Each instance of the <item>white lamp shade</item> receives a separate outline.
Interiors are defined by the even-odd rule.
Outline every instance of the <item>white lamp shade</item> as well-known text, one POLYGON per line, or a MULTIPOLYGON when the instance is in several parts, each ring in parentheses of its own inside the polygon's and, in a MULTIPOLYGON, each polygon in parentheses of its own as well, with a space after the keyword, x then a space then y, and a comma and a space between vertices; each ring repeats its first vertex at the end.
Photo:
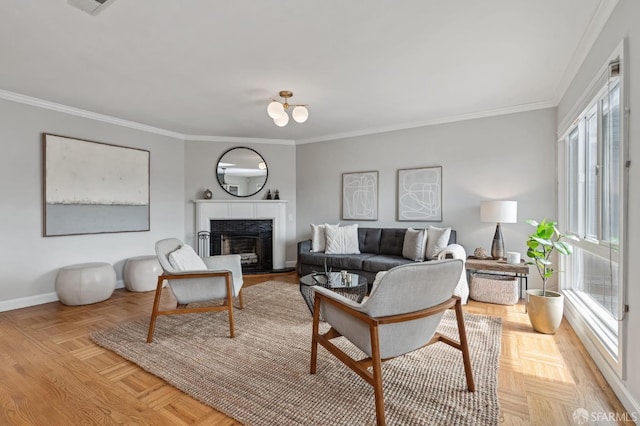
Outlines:
POLYGON ((283 113, 279 116, 275 118, 273 120, 275 124, 279 127, 283 127, 287 125, 289 121, 289 116, 283 110, 283 113))
POLYGON ((506 223, 517 223, 517 201, 483 201, 481 204, 481 222, 506 223))
POLYGON ((293 109, 292 114, 292 118, 298 123, 303 123, 308 119, 309 115, 309 113, 306 107, 302 106, 297 106, 293 109))
POLYGON ((283 105, 280 102, 276 101, 272 101, 268 106, 267 111, 268 115, 274 120, 285 114, 283 105))

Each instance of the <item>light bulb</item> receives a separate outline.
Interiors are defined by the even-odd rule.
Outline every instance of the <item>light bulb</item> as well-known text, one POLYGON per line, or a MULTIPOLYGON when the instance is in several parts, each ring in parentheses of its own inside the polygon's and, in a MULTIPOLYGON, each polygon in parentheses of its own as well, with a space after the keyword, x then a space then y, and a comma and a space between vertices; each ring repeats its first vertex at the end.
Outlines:
POLYGON ((297 106, 293 109, 292 114, 292 118, 298 123, 303 123, 308 119, 309 115, 309 113, 306 107, 302 106, 297 106))
POLYGON ((283 111, 282 115, 273 119, 274 123, 279 127, 283 127, 287 125, 289 121, 289 116, 283 111))
POLYGON ((281 116, 284 112, 284 108, 282 104, 280 102, 276 101, 272 101, 268 106, 267 111, 268 115, 273 119, 275 119, 281 116))

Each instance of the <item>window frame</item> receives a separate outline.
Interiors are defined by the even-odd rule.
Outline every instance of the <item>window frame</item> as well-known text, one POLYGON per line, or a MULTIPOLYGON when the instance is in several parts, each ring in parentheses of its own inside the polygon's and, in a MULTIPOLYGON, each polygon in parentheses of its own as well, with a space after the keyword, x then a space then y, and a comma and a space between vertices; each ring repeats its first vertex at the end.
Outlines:
MULTIPOLYGON (((600 224, 595 238, 584 238, 577 233, 581 240, 575 243, 576 247, 598 256, 609 258, 618 263, 618 306, 617 319, 610 315, 602 315, 608 310, 600 307, 598 302, 589 295, 587 299, 579 291, 573 290, 567 274, 559 274, 559 287, 566 297, 566 316, 586 346, 588 340, 619 378, 626 377, 626 333, 626 304, 628 289, 627 237, 628 227, 627 207, 629 186, 628 151, 627 83, 628 73, 625 57, 626 41, 623 40, 609 58, 578 102, 564 120, 564 128, 560 127, 558 134, 558 215, 561 224, 570 224, 569 215, 571 211, 568 205, 572 192, 569 187, 571 164, 569 136, 578 129, 578 138, 585 137, 586 130, 583 119, 592 108, 599 109, 598 117, 602 117, 602 101, 613 85, 609 85, 608 78, 603 79, 603 75, 608 75, 609 63, 616 58, 620 61, 618 82, 620 111, 617 118, 620 143, 619 150, 619 209, 618 213, 619 237, 616 245, 608 235, 611 242, 603 240, 602 228, 600 224), (617 345, 612 343, 611 337, 613 333, 617 334, 617 345), (566 119, 572 116, 576 119, 567 124, 566 119)), ((571 264, 570 257, 560 256, 559 263, 560 270, 566 271, 571 264)), ((603 217, 602 192, 600 187, 597 191, 600 200, 597 210, 599 225, 603 217)), ((577 221, 578 231, 587 229, 586 219, 578 216, 577 221)), ((602 148, 598 148, 598 162, 604 160, 602 148)), ((568 233, 575 233, 576 229, 569 229, 568 233)), ((598 122, 598 128, 602 129, 602 123, 598 122)), ((602 181, 601 172, 598 181, 602 181)), ((605 146, 601 141, 599 147, 605 146)), ((609 113, 612 105, 608 105, 609 113)))

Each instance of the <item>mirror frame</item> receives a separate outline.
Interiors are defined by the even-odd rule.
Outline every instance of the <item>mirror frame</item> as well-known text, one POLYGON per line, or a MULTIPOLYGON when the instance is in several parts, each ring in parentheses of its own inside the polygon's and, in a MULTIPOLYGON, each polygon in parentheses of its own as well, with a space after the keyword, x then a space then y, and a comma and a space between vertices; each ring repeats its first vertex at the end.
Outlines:
POLYGON ((235 197, 243 198, 250 197, 257 194, 265 188, 268 179, 269 173, 268 166, 263 156, 255 150, 251 148, 242 146, 233 147, 223 152, 221 156, 219 157, 215 167, 215 174, 216 180, 220 186, 226 193, 235 197), (225 188, 223 182, 220 181, 218 171, 219 165, 224 157, 230 152, 239 149, 247 150, 251 151, 257 155, 265 165, 266 173, 264 177, 264 181, 261 188, 249 194, 245 195, 241 195, 235 194, 231 192, 225 188))

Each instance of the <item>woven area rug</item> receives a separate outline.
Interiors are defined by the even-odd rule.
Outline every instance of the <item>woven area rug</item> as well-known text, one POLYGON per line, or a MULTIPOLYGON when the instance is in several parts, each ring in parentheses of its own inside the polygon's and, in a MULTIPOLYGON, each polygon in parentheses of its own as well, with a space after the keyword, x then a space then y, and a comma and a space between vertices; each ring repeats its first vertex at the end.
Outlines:
MULTIPOLYGON (((148 319, 129 322, 106 330, 93 332, 90 338, 96 343, 119 354, 198 400, 247 425, 363 425, 376 424, 373 388, 319 345, 318 370, 314 376, 309 374, 312 318, 295 284, 270 281, 244 289, 245 310, 234 310, 236 323, 234 340, 229 338, 226 313, 189 314, 158 317, 153 344, 145 344, 148 327, 148 319)), ((465 319, 476 386, 476 393, 467 392, 461 353, 443 343, 437 343, 404 356, 383 363, 386 420, 388 425, 494 425, 498 424, 497 374, 501 332, 501 319, 465 313, 465 319)), ((458 339, 455 315, 448 310, 439 328, 439 332, 458 339)), ((363 354, 357 349, 344 342, 350 352, 363 354)))

